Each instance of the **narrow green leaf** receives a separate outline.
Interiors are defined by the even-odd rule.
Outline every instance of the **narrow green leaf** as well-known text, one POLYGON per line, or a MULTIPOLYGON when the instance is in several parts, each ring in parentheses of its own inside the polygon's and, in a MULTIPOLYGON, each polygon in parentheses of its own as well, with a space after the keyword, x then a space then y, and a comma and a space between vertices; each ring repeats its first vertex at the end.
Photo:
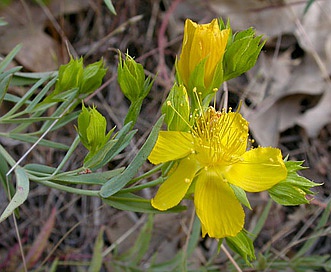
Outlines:
POLYGON ((116 11, 113 5, 111 0, 104 0, 104 2, 108 8, 111 13, 115 15, 117 15, 116 11))
POLYGON ((273 203, 271 199, 269 199, 269 200, 263 211, 256 224, 252 232, 251 233, 254 241, 258 235, 261 231, 264 226, 269 214, 271 208, 273 203))
POLYGON ((95 242, 93 250, 93 254, 91 262, 89 267, 88 272, 100 271, 102 266, 102 263, 103 259, 102 254, 104 243, 103 237, 104 231, 104 227, 101 227, 101 228, 95 242))
POLYGON ((102 161, 96 165, 92 166, 94 167, 88 167, 93 171, 100 168, 110 161, 111 160, 117 155, 126 147, 127 147, 129 143, 133 137, 136 132, 136 130, 130 131, 131 122, 130 124, 125 125, 118 133, 114 139, 116 141, 117 141, 108 152, 102 161))
POLYGON ((103 198, 102 200, 108 205, 120 210, 136 212, 145 213, 177 213, 181 211, 183 211, 187 208, 184 206, 177 206, 173 208, 166 211, 161 211, 154 209, 150 203, 150 200, 145 199, 139 196, 135 195, 131 193, 118 193, 113 195, 108 198, 103 198))
POLYGON ((59 260, 57 256, 52 263, 51 267, 49 268, 49 272, 54 272, 58 271, 58 266, 59 260))
MULTIPOLYGON (((25 134, 14 133, 10 133, 9 136, 11 138, 15 140, 19 140, 23 142, 34 143, 40 138, 33 136, 25 134)), ((39 145, 45 146, 57 149, 66 150, 69 148, 67 145, 43 139, 39 142, 39 145)))
POLYGON ((101 197, 106 198, 116 193, 120 190, 132 179, 143 164, 146 160, 154 146, 158 136, 159 131, 163 122, 164 116, 162 116, 157 122, 154 126, 149 136, 144 144, 135 157, 126 169, 120 176, 110 179, 106 184, 101 187, 100 193, 101 197))
POLYGON ((144 225, 140 231, 138 236, 135 241, 134 245, 126 252, 121 256, 120 260, 129 263, 129 265, 136 267, 137 266, 141 263, 143 258, 147 251, 148 250, 152 235, 153 225, 153 214, 149 214, 147 222, 144 225))
MULTIPOLYGON (((20 109, 22 106, 26 104, 30 97, 34 95, 39 88, 49 79, 47 78, 43 78, 39 80, 22 96, 24 97, 20 98, 14 106, 14 107, 9 110, 4 116, 10 116, 20 109)), ((30 101, 29 103, 31 103, 30 101)))
MULTIPOLYGON (((12 75, 14 78, 15 74, 16 73, 22 69, 22 67, 21 66, 17 66, 6 70, 0 74, 0 81, 2 80, 9 75, 12 75)), ((12 82, 11 80, 11 85, 13 85, 12 82)))
POLYGON ((1 152, 0 155, 0 184, 2 184, 3 188, 3 190, 7 196, 8 199, 11 199, 15 192, 15 189, 12 183, 8 183, 7 185, 7 179, 6 174, 9 170, 8 164, 3 154, 1 152), (8 194, 9 191, 10 197, 8 194), (9 189, 8 191, 8 187, 9 185, 9 189))
POLYGON ((54 117, 28 117, 26 118, 22 118, 8 119, 0 120, 0 123, 5 124, 23 124, 21 123, 29 124, 37 122, 43 122, 49 120, 54 120, 58 119, 54 117))
MULTIPOLYGON (((33 163, 28 164, 24 165, 24 169, 27 170, 27 171, 36 174, 34 173, 46 174, 47 176, 53 174, 56 169, 56 168, 45 165, 33 163)), ((38 176, 40 175, 35 175, 38 176)))
POLYGON ((72 112, 67 114, 60 118, 58 122, 54 125, 50 131, 55 131, 61 128, 72 121, 76 120, 79 114, 79 113, 77 110, 76 112, 72 112))
MULTIPOLYGON (((111 140, 100 149, 97 153, 92 156, 88 156, 87 154, 87 159, 88 160, 84 161, 84 167, 87 168, 95 168, 95 166, 100 164, 110 151, 116 143, 118 141, 115 139, 113 140, 111 140)), ((90 152, 89 154, 91 154, 90 152)))
POLYGON ((247 207, 248 208, 252 210, 252 208, 251 207, 245 191, 243 189, 232 184, 229 184, 232 189, 234 192, 236 196, 240 203, 241 203, 247 207))
POLYGON ((308 0, 306 6, 305 6, 303 14, 305 15, 308 11, 311 6, 315 1, 316 0, 308 0))
POLYGON ((201 224, 199 219, 195 214, 192 231, 188 242, 187 250, 186 255, 188 259, 192 254, 197 247, 198 242, 201 236, 201 224))
POLYGON ((12 77, 12 75, 9 75, 6 77, 2 80, 1 79, 0 86, 0 105, 1 105, 6 93, 12 77))
POLYGON ((110 178, 117 176, 123 172, 124 168, 125 167, 120 168, 104 172, 96 173, 85 174, 73 175, 75 176, 70 175, 64 176, 63 176, 62 172, 60 177, 55 176, 53 180, 57 182, 60 182, 74 184, 98 185, 102 185, 106 183, 110 178))
POLYGON ((25 72, 16 72, 13 77, 12 81, 12 85, 17 86, 21 86, 30 85, 35 83, 42 78, 47 78, 52 79, 57 77, 58 73, 57 71, 52 71, 54 72, 41 72, 37 73, 25 72))
POLYGON ((19 207, 27 199, 29 191, 29 181, 28 176, 24 169, 18 166, 15 170, 16 182, 17 182, 16 187, 16 192, 12 199, 2 214, 0 218, 0 222, 4 221, 7 218, 13 213, 15 209, 19 207))
POLYGON ((20 43, 19 45, 15 46, 13 50, 0 62, 0 73, 2 73, 6 68, 9 64, 14 58, 19 51, 21 50, 22 46, 20 43))
MULTIPOLYGON (((6 92, 4 99, 4 100, 9 102, 18 103, 21 99, 21 98, 15 95, 14 95, 7 93, 6 92)), ((30 101, 26 101, 25 105, 26 104, 30 104, 32 102, 30 101)))
POLYGON ((57 79, 58 78, 53 78, 53 79, 46 84, 46 85, 37 95, 32 101, 30 105, 27 107, 25 111, 28 113, 32 113, 37 105, 45 96, 49 90, 55 83, 57 79))

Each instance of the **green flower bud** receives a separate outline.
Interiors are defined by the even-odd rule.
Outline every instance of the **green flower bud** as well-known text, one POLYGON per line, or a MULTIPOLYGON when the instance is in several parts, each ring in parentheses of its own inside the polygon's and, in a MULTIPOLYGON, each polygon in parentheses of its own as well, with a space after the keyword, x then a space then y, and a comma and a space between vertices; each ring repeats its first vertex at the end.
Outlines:
POLYGON ((80 83, 80 93, 88 94, 92 93, 98 88, 99 88, 106 73, 107 69, 105 68, 104 67, 104 63, 102 59, 99 61, 91 64, 84 68, 83 73, 82 79, 80 83))
POLYGON ((104 66, 103 60, 93 63, 84 68, 82 58, 78 59, 74 59, 72 58, 68 64, 60 66, 59 71, 58 79, 54 91, 54 95, 56 95, 75 88, 79 88, 79 94, 89 94, 96 90, 101 84, 103 78, 106 73, 104 66))
POLYGON ((145 81, 145 76, 143 66, 135 61, 132 57, 126 54, 126 60, 122 59, 121 54, 119 55, 118 76, 118 82, 123 93, 132 103, 138 99, 143 99, 148 93, 151 87, 150 80, 148 77, 145 81))
POLYGON ((270 189, 268 191, 272 199, 276 202, 282 205, 288 206, 295 205, 306 204, 310 203, 306 196, 309 195, 315 195, 311 188, 322 185, 321 183, 316 183, 309 180, 304 177, 300 176, 297 172, 306 168, 301 166, 303 162, 301 161, 289 161, 285 160, 285 165, 287 169, 288 173, 286 179, 282 181, 275 185, 270 189))
POLYGON ((78 126, 77 130, 81 141, 84 146, 90 151, 88 157, 92 156, 98 152, 107 142, 110 138, 112 131, 105 135, 107 125, 106 120, 96 109, 95 107, 91 108, 86 108, 83 104, 82 111, 78 117, 78 126))
POLYGON ((252 68, 255 64, 262 48, 266 42, 261 42, 262 36, 255 37, 255 32, 253 28, 248 29, 237 33, 229 40, 228 45, 224 55, 223 61, 224 81, 229 80, 242 74, 252 68))
POLYGON ((83 77, 83 59, 81 58, 77 60, 76 60, 72 58, 71 59, 68 64, 62 65, 60 66, 58 74, 58 79, 55 87, 54 94, 59 94, 74 88, 77 88, 83 77))
POLYGON ((216 82, 215 77, 222 80, 222 61, 225 51, 230 31, 230 29, 221 29, 218 21, 216 18, 207 24, 198 24, 188 19, 185 22, 183 42, 182 51, 176 65, 178 76, 188 91, 190 96, 193 96, 193 89, 196 88, 201 94, 203 100, 215 88, 219 89, 221 82, 216 82))

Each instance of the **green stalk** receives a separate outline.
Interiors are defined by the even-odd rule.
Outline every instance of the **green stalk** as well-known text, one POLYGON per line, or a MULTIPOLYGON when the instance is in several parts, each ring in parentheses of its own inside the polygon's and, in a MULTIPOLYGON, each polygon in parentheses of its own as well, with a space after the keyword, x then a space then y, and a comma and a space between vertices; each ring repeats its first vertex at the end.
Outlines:
POLYGON ((53 182, 37 179, 35 179, 30 176, 30 180, 31 180, 51 188, 66 192, 75 194, 89 196, 100 197, 99 194, 100 191, 98 190, 88 190, 75 188, 59 184, 57 184, 53 182))

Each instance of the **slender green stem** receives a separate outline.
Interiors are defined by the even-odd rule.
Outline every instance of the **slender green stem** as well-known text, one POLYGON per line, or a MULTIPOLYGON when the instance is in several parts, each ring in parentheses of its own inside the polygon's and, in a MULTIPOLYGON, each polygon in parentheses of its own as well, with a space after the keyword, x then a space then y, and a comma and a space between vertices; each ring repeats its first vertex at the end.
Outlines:
POLYGON ((61 162, 52 175, 53 176, 57 174, 63 167, 66 162, 67 162, 74 151, 78 145, 80 141, 79 136, 77 135, 72 144, 67 152, 65 156, 61 162))
POLYGON ((42 173, 32 170, 26 170, 29 175, 35 182, 40 182, 53 180, 51 182, 56 179, 61 179, 61 177, 66 176, 73 175, 77 175, 77 173, 81 172, 86 168, 82 167, 71 171, 63 172, 56 174, 42 173))
POLYGON ((106 199, 117 201, 117 200, 131 202, 146 203, 150 203, 150 200, 141 198, 135 198, 123 197, 111 196, 106 199))
POLYGON ((158 165, 149 171, 140 176, 136 178, 131 180, 127 185, 130 185, 136 183, 138 181, 148 177, 157 172, 163 167, 163 164, 159 164, 161 165, 158 165))
POLYGON ((132 192, 139 191, 146 188, 153 187, 160 184, 164 181, 164 179, 163 177, 159 177, 159 178, 153 181, 143 184, 128 188, 124 189, 121 190, 121 193, 127 193, 132 192))
POLYGON ((81 195, 92 196, 96 197, 100 197, 99 194, 99 190, 87 190, 75 188, 59 184, 49 181, 42 180, 38 179, 32 179, 32 178, 30 179, 40 184, 47 186, 51 188, 70 193, 81 195))

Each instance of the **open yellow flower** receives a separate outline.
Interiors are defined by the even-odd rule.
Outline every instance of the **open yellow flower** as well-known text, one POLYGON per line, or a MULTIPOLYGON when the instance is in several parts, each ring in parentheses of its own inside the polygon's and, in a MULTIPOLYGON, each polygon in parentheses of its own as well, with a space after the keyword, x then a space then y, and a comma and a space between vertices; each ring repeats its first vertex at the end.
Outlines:
POLYGON ((287 177, 287 170, 282 159, 281 151, 275 148, 267 147, 260 147, 247 151, 248 123, 238 112, 219 112, 211 107, 197 119, 196 123, 190 132, 170 131, 161 131, 154 148, 148 158, 154 165, 175 160, 180 161, 166 180, 160 187, 156 195, 151 202, 156 209, 166 210, 178 205, 187 192, 193 181, 195 181, 194 202, 197 214, 201 222, 203 237, 207 234, 211 237, 218 238, 237 235, 243 228, 245 215, 242 207, 230 185, 234 185, 248 192, 260 192, 268 189, 287 177))
MULTIPOLYGON (((206 89, 213 88, 217 88, 220 86, 211 86, 215 73, 216 67, 223 57, 230 32, 230 29, 221 30, 217 19, 212 20, 212 22, 208 24, 198 24, 188 19, 185 21, 184 33, 182 51, 178 61, 178 72, 186 88, 189 88, 189 84, 190 78, 199 63, 206 59, 204 74, 204 83, 206 89)), ((193 88, 197 86, 193 84, 193 88)))

